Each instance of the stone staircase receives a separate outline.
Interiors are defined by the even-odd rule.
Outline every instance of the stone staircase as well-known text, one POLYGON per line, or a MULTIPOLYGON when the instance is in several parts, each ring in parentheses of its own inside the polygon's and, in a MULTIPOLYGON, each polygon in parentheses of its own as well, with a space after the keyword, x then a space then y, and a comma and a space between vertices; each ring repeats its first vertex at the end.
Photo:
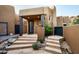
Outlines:
POLYGON ((63 38, 64 37, 56 36, 50 36, 44 40, 46 40, 46 45, 45 50, 49 52, 57 54, 61 54, 62 53, 61 48, 60 42, 63 38))
POLYGON ((24 35, 26 36, 22 35, 24 36, 19 36, 19 37, 12 45, 7 47, 6 49, 9 51, 7 52, 20 49, 29 48, 33 46, 31 45, 37 41, 37 35, 24 35))

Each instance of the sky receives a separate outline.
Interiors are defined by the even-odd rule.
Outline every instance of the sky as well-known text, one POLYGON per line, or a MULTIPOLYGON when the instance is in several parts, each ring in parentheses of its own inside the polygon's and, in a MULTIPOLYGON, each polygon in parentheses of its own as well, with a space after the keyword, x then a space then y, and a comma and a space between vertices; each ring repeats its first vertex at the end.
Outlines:
MULTIPOLYGON (((59 16, 74 16, 79 15, 79 5, 56 5, 56 15, 59 16)), ((14 8, 15 6, 16 14, 19 14, 19 10, 24 9, 34 8, 38 7, 42 7, 42 5, 15 5, 14 8)))
POLYGON ((79 15, 79 5, 58 5, 56 6, 57 16, 74 16, 79 15))

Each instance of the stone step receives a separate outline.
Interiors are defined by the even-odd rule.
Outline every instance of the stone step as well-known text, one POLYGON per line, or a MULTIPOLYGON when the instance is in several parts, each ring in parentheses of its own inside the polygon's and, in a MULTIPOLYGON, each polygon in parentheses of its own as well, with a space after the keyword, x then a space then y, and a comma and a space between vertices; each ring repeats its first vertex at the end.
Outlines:
POLYGON ((48 36, 48 39, 59 40, 65 38, 61 36, 55 36, 57 35, 53 36, 48 36))
POLYGON ((45 47, 45 50, 49 52, 57 54, 61 54, 62 53, 61 49, 54 48, 50 47, 45 47))
POLYGON ((37 41, 16 41, 12 44, 32 44, 36 42, 37 41))
POLYGON ((37 38, 37 36, 19 36, 19 38, 37 38))
POLYGON ((37 38, 17 38, 20 40, 37 40, 37 38))
POLYGON ((60 44, 48 43, 47 41, 46 46, 48 46, 54 48, 60 49, 61 45, 60 47, 60 44))
POLYGON ((19 45, 12 45, 8 47, 5 48, 9 51, 10 50, 15 50, 19 49, 28 48, 32 47, 32 44, 23 44, 19 45))
POLYGON ((38 40, 34 40, 26 39, 17 39, 17 41, 36 41, 38 40))
POLYGON ((24 36, 29 36, 36 37, 38 35, 36 34, 28 34, 30 35, 26 34, 21 35, 24 36))
POLYGON ((17 41, 38 41, 34 39, 35 40, 31 39, 17 39, 17 41))
POLYGON ((60 44, 60 42, 56 40, 45 39, 47 40, 44 41, 51 43, 60 44))
POLYGON ((20 36, 18 37, 27 38, 37 38, 37 35, 22 35, 24 36, 20 36))
POLYGON ((37 37, 25 36, 19 36, 19 38, 37 38, 37 37))

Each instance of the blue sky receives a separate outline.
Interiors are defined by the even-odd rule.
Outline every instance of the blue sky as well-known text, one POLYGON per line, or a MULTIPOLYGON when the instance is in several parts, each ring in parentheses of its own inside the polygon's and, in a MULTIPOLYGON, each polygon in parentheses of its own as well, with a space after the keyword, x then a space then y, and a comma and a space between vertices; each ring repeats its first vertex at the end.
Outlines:
POLYGON ((56 6, 57 16, 74 16, 79 15, 79 5, 58 5, 56 6))
MULTIPOLYGON (((74 16, 79 15, 79 5, 56 5, 56 15, 59 16, 74 16)), ((40 6, 38 5, 18 5, 13 7, 17 8, 16 9, 16 12, 18 15, 19 11, 19 10, 24 9, 33 8, 37 7, 41 7, 41 4, 40 6)))

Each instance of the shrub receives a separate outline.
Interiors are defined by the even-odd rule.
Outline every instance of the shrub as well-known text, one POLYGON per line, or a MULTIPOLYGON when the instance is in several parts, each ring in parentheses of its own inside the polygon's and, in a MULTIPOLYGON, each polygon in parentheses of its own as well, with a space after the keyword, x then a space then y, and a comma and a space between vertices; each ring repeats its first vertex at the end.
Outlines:
POLYGON ((73 24, 79 24, 79 19, 74 19, 73 22, 73 24))
POLYGON ((38 49, 42 47, 41 46, 40 42, 37 42, 33 44, 32 47, 34 50, 40 50, 38 49))
POLYGON ((45 25, 45 36, 48 36, 52 34, 52 27, 48 25, 45 25))
POLYGON ((37 41, 41 42, 39 43, 44 43, 45 40, 43 39, 38 39, 37 41))

